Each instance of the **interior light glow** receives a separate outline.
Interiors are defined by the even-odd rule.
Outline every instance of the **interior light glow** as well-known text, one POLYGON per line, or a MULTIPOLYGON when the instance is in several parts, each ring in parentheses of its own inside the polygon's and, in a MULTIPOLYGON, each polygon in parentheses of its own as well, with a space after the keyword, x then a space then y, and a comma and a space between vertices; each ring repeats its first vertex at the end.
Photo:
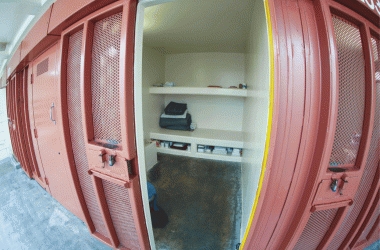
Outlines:
POLYGON ((48 0, 41 0, 41 6, 43 6, 47 1, 48 0))
POLYGON ((35 15, 28 15, 26 19, 22 25, 21 26, 13 40, 10 46, 9 45, 8 54, 10 54, 11 53, 14 47, 18 41, 21 37, 24 32, 33 19, 34 19, 35 15))

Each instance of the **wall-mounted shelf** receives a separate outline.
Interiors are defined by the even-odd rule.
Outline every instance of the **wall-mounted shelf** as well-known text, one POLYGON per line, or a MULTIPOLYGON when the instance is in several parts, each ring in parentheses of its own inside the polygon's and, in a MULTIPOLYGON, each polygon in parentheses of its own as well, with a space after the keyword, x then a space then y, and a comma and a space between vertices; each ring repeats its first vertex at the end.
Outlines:
POLYGON ((225 96, 246 97, 247 97, 247 89, 237 89, 221 88, 205 87, 207 88, 195 87, 152 87, 149 89, 149 93, 154 94, 165 94, 186 95, 204 95, 225 96))
POLYGON ((188 143, 193 143, 207 145, 238 148, 243 148, 243 137, 242 132, 238 131, 228 131, 222 130, 206 129, 198 128, 193 131, 194 132, 188 131, 172 130, 160 128, 151 131, 150 136, 153 139, 169 141, 174 141, 188 143))
POLYGON ((242 132, 236 131, 227 131, 221 130, 205 129, 199 128, 192 132, 190 131, 169 130, 167 129, 157 128, 150 133, 150 137, 157 140, 178 142, 187 143, 191 145, 191 151, 171 149, 171 148, 158 147, 157 152, 198 158, 218 160, 236 162, 241 162, 242 158, 238 156, 226 155, 221 155, 209 153, 197 153, 197 145, 204 145, 226 147, 239 148, 243 148, 243 139, 242 132))

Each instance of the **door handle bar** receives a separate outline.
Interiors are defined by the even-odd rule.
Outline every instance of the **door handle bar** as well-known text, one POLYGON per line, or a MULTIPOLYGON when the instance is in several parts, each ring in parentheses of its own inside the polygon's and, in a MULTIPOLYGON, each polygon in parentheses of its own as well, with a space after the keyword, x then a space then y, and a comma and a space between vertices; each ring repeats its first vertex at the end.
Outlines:
POLYGON ((54 103, 52 103, 52 105, 50 109, 50 117, 51 121, 55 122, 54 123, 54 125, 56 125, 56 121, 54 120, 53 121, 52 115, 52 110, 54 107, 54 103))

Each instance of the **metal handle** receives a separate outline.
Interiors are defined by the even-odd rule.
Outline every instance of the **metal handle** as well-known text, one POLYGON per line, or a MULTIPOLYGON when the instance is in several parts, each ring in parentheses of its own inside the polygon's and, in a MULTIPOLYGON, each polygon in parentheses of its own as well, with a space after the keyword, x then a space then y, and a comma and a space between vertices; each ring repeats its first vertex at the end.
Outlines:
POLYGON ((54 120, 53 121, 52 115, 52 110, 54 107, 54 103, 52 103, 52 105, 50 109, 50 117, 51 121, 55 122, 54 123, 54 125, 56 125, 56 121, 54 120))

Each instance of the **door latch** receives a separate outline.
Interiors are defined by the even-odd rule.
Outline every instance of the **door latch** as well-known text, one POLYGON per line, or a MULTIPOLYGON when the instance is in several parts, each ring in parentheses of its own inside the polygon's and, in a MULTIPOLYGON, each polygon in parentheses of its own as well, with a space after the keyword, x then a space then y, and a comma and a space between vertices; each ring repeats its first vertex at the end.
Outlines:
POLYGON ((330 187, 333 192, 336 192, 338 187, 338 179, 333 179, 331 184, 330 187))
POLYGON ((339 187, 339 191, 340 195, 343 195, 343 190, 346 182, 347 184, 348 182, 348 181, 344 179, 342 179, 342 184, 340 188, 339 187))
POLYGON ((116 160, 116 155, 109 155, 109 166, 113 166, 115 164, 116 160))

